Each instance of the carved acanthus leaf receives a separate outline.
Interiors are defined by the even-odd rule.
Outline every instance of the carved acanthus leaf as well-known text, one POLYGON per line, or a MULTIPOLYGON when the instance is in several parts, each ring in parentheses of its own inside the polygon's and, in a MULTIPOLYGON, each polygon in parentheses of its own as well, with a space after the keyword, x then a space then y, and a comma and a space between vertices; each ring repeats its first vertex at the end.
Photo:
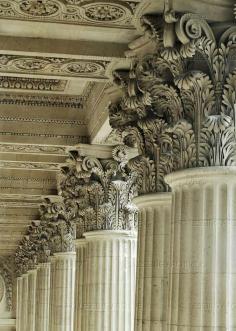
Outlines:
POLYGON ((136 192, 136 173, 131 173, 127 166, 128 159, 127 150, 124 146, 114 147, 113 154, 113 159, 99 159, 92 157, 81 157, 74 151, 68 161, 68 165, 61 178, 60 186, 60 190, 66 204, 67 203, 76 202, 78 206, 77 219, 76 223, 77 229, 77 237, 81 237, 84 232, 96 230, 134 230, 136 226, 136 215, 137 211, 131 202, 136 192))
POLYGON ((168 190, 163 177, 168 173, 175 170, 199 166, 219 166, 234 165, 236 158, 235 149, 236 133, 235 124, 236 120, 235 91, 236 83, 235 64, 230 60, 234 52, 236 40, 236 26, 224 32, 218 45, 209 24, 197 15, 185 14, 177 22, 175 32, 182 45, 176 43, 169 47, 157 50, 157 53, 140 60, 131 70, 132 74, 122 86, 125 96, 117 103, 110 106, 110 120, 111 126, 122 130, 124 142, 128 144, 137 144, 141 155, 128 163, 140 174, 144 174, 138 180, 140 193, 163 191, 168 190), (149 94, 149 102, 145 103, 139 96, 140 92, 149 94), (140 101, 131 111, 129 106, 134 99, 140 101), (129 90, 134 84, 134 78, 139 89, 132 89, 133 95, 129 94, 129 90))
POLYGON ((5 293, 6 298, 7 308, 8 311, 12 311, 13 305, 13 281, 15 276, 14 263, 12 257, 1 257, 0 260, 0 275, 2 278, 4 282, 3 286, 5 287, 6 295, 5 293))

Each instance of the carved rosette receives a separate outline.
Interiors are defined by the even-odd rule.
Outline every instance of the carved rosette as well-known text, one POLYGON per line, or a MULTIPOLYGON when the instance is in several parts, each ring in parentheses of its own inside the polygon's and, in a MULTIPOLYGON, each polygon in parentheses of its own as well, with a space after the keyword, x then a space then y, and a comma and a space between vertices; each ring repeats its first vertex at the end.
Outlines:
MULTIPOLYGON (((217 44, 212 30, 206 21, 194 14, 184 14, 174 24, 175 31, 169 32, 165 29, 163 35, 163 44, 159 44, 157 52, 135 63, 128 74, 115 73, 116 82, 120 84, 124 92, 123 98, 117 103, 110 106, 110 122, 112 127, 121 132, 125 143, 130 146, 137 145, 140 151, 140 155, 129 162, 130 167, 139 173, 139 192, 143 193, 163 191, 169 190, 164 181, 165 175, 176 170, 194 167, 211 166, 230 166, 236 164, 236 138, 235 134, 236 104, 235 88, 236 84, 236 70, 233 58, 235 52, 236 34, 236 25, 225 31, 217 44), (168 47, 162 46, 169 43, 168 47)), ((165 17, 165 27, 169 20, 169 16, 165 17)))
POLYGON ((67 166, 62 169, 62 174, 60 180, 60 190, 65 202, 73 202, 78 204, 77 229, 77 238, 81 238, 85 232, 97 230, 128 230, 133 231, 136 229, 137 217, 137 208, 132 203, 132 199, 136 193, 136 174, 128 170, 127 165, 126 151, 123 145, 113 149, 113 159, 107 160, 89 157, 80 157, 78 151, 71 151, 67 166))

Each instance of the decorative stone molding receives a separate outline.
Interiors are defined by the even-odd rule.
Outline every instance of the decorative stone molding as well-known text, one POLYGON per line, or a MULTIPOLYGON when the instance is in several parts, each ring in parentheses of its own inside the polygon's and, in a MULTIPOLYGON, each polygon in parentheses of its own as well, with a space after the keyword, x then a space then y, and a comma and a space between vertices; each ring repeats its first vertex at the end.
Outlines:
POLYGON ((0 121, 3 122, 15 122, 13 121, 22 122, 42 123, 57 124, 64 125, 77 126, 86 125, 86 122, 81 120, 70 120, 52 119, 39 118, 21 117, 6 117, 0 116, 0 121))
POLYGON ((55 76, 68 76, 81 77, 106 78, 105 73, 106 69, 110 62, 108 61, 103 61, 95 60, 97 61, 87 60, 66 58, 44 57, 40 56, 34 57, 18 55, 10 55, 0 54, 0 71, 4 72, 13 73, 28 73, 41 74, 55 76))
POLYGON ((123 74, 115 74, 116 80, 123 89, 124 95, 121 101, 110 106, 110 122, 112 127, 121 131, 125 143, 130 146, 137 144, 141 155, 132 160, 129 165, 139 174, 139 189, 141 193, 164 191, 169 190, 163 176, 173 171, 186 168, 208 166, 223 166, 234 165, 236 160, 235 113, 236 98, 234 93, 236 82, 235 67, 232 59, 235 53, 236 25, 225 31, 217 43, 213 32, 207 22, 195 14, 186 14, 181 16, 175 24, 170 22, 176 30, 166 31, 165 40, 169 40, 169 47, 160 47, 154 55, 147 56, 134 64, 129 73, 123 74))
POLYGON ((60 167, 60 164, 58 163, 39 162, 27 162, 9 161, 0 161, 0 170, 1 168, 8 169, 22 169, 39 170, 58 171, 60 167))
POLYGON ((7 18, 42 21, 68 23, 72 24, 104 26, 112 26, 131 27, 131 22, 135 9, 138 4, 136 1, 99 1, 90 2, 83 0, 78 1, 74 0, 63 1, 61 0, 26 0, 22 1, 18 0, 1 0, 0 5, 0 16, 7 18))
POLYGON ((131 202, 136 193, 136 174, 127 170, 128 154, 124 146, 118 146, 113 149, 113 158, 107 159, 103 159, 98 157, 82 156, 79 150, 71 151, 67 166, 62 168, 62 174, 60 180, 60 192, 65 201, 75 201, 78 203, 77 238, 82 237, 83 233, 95 230, 135 230, 137 218, 137 210, 134 204, 131 202))
POLYGON ((0 136, 13 136, 36 137, 51 138, 62 139, 67 142, 71 145, 75 144, 79 142, 83 143, 87 143, 89 139, 87 136, 71 135, 67 135, 49 134, 30 132, 5 132, 7 131, 1 132, 0 130, 0 136))
POLYGON ((28 90, 50 91, 59 91, 63 92, 64 91, 67 84, 67 80, 63 80, 41 79, 35 79, 31 78, 15 77, 1 76, 0 79, 0 89, 6 89, 23 90, 21 89, 28 90))
POLYGON ((68 96, 48 95, 37 95, 15 94, 11 94, 3 93, 5 94, 0 94, 0 104, 11 104, 27 106, 46 107, 56 107, 71 108, 75 108, 80 110, 83 108, 84 100, 83 96, 73 97, 68 96))
POLYGON ((3 153, 10 153, 14 152, 17 153, 42 154, 63 155, 63 156, 67 155, 67 146, 42 145, 26 144, 15 144, 1 143, 0 146, 0 152, 3 153))

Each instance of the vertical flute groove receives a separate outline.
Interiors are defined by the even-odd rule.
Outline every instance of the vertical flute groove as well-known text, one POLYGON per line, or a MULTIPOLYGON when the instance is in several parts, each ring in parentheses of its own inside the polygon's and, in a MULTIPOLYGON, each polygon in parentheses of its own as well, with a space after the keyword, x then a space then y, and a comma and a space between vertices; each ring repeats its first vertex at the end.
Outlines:
POLYGON ((127 318, 135 309, 130 305, 134 303, 135 284, 133 278, 135 273, 136 265, 134 256, 136 255, 136 236, 127 231, 98 231, 84 234, 87 241, 87 269, 88 275, 86 285, 87 289, 86 294, 86 310, 87 322, 85 331, 133 331, 133 322, 134 316, 127 318), (130 261, 130 268, 127 264, 127 261, 130 261), (130 300, 131 296, 134 300, 130 300))
POLYGON ((168 331, 211 330, 226 330, 233 331, 236 327, 236 300, 235 296, 236 284, 236 261, 233 257, 236 247, 235 240, 236 236, 235 221, 236 199, 235 180, 223 166, 215 169, 210 168, 185 170, 167 176, 167 181, 173 189, 174 199, 173 222, 172 228, 173 232, 172 263, 174 266, 170 271, 171 311, 168 331))
POLYGON ((158 330, 167 331, 168 305, 168 271, 170 256, 170 241, 171 219, 171 194, 165 193, 163 194, 154 194, 142 196, 135 199, 135 203, 139 208, 139 234, 137 268, 136 308, 135 313, 135 331, 154 331, 158 330))
POLYGON ((55 272, 54 281, 53 288, 54 286, 53 303, 54 316, 53 321, 53 331, 74 331, 74 317, 75 281, 76 255, 74 252, 68 252, 66 253, 55 253, 55 272))
POLYGON ((52 331, 49 329, 49 325, 50 297, 50 263, 40 263, 38 267, 37 274, 37 288, 36 293, 37 297, 36 312, 36 331, 52 331))

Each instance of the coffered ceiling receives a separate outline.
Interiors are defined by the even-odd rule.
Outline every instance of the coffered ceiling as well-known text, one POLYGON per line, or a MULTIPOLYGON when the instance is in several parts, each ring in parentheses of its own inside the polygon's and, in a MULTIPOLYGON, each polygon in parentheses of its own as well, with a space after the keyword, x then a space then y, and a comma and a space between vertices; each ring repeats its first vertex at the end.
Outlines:
MULTIPOLYGON (((107 115, 107 104, 120 96, 120 91, 112 86, 112 71, 121 68, 129 68, 131 59, 126 56, 130 44, 144 33, 139 18, 146 13, 150 14, 163 12, 164 6, 169 4, 170 0, 4 0, 0 0, 0 205, 0 256, 12 254, 31 221, 39 219, 38 207, 44 197, 57 195, 56 179, 60 165, 65 162, 67 151, 72 145, 103 140, 109 130, 107 115)), ((205 2, 211 2, 210 19, 218 21, 232 19, 232 0, 193 1, 173 0, 172 3, 177 11, 184 11, 187 3, 188 10, 196 9, 198 2, 202 3, 199 10, 205 6, 205 2)))

